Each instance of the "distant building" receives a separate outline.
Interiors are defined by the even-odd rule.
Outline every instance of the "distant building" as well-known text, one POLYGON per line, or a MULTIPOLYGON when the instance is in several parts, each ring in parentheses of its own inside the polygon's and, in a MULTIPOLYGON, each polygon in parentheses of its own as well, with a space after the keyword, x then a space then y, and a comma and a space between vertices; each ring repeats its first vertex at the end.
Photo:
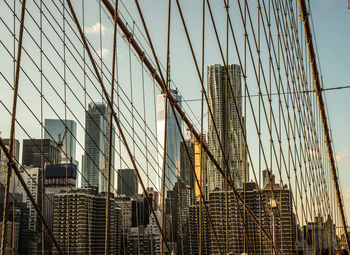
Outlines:
MULTIPOLYGON (((292 196, 291 191, 286 187, 288 186, 281 187, 280 184, 275 183, 275 176, 272 174, 269 179, 269 181, 263 190, 263 195, 266 217, 264 222, 263 220, 263 227, 270 230, 272 234, 275 239, 276 245, 280 251, 284 254, 295 254, 296 250, 295 244, 296 238, 296 225, 295 218, 293 212, 292 196)), ((272 252, 272 245, 266 245, 267 252, 272 252)))
MULTIPOLYGON (((197 200, 200 200, 200 190, 201 190, 203 194, 205 199, 208 199, 208 191, 207 170, 207 165, 208 159, 207 155, 203 149, 201 147, 201 142, 194 139, 194 157, 195 171, 200 185, 199 187, 196 181, 195 182, 195 196, 197 200)), ((206 143, 205 134, 201 134, 202 142, 202 143, 206 143)))
MULTIPOLYGON (((76 187, 77 166, 73 164, 59 164, 51 165, 47 164, 45 168, 45 181, 44 185, 45 189, 45 201, 44 216, 48 225, 50 230, 53 231, 53 212, 54 208, 53 205, 54 195, 63 192, 69 191, 76 187)), ((52 248, 52 241, 48 234, 45 231, 45 250, 50 251, 52 248)))
MULTIPOLYGON (((242 254, 246 253, 251 254, 269 254, 273 252, 273 248, 270 241, 262 233, 261 235, 256 223, 248 213, 243 210, 243 206, 237 201, 233 191, 221 191, 217 189, 209 193, 209 209, 215 231, 218 238, 219 246, 217 244, 215 234, 210 227, 210 250, 211 254, 219 254, 221 250, 225 254, 232 252, 236 254, 242 254)), ((281 187, 272 180, 260 194, 258 187, 255 183, 245 183, 242 189, 238 189, 238 194, 245 197, 245 203, 256 217, 263 222, 262 227, 269 233, 271 233, 271 237, 275 240, 276 246, 283 254, 295 254, 296 250, 295 243, 295 236, 296 228, 291 201, 290 192, 286 187, 281 187)))
POLYGON ((195 165, 194 160, 194 142, 190 139, 186 139, 184 144, 181 140, 180 145, 180 173, 181 179, 185 184, 186 185, 190 187, 194 190, 195 180, 193 173, 192 166, 194 170, 195 165), (187 152, 188 151, 189 155, 189 157, 187 153, 187 152))
MULTIPOLYGON (((85 124, 86 131, 85 132, 85 153, 83 156, 82 181, 81 179, 82 187, 88 187, 97 188, 101 192, 107 192, 107 178, 109 157, 108 156, 109 140, 112 139, 112 148, 114 148, 115 140, 115 133, 113 130, 111 139, 109 136, 109 108, 106 104, 91 102, 89 105, 85 115, 86 119, 85 124)), ((111 187, 114 187, 114 171, 115 153, 112 153, 111 160, 111 166, 112 166, 110 174, 111 187)), ((112 124, 112 130, 114 129, 112 124)))
MULTIPOLYGON (((177 119, 181 129, 182 125, 182 120, 177 114, 175 117, 169 102, 167 105, 167 109, 165 109, 165 103, 166 98, 165 94, 157 95, 157 105, 156 109, 157 113, 157 141, 158 163, 158 175, 157 188, 160 192, 162 189, 163 164, 164 144, 164 139, 165 131, 166 129, 167 141, 166 151, 165 178, 164 176, 165 184, 165 189, 164 194, 167 194, 167 190, 172 190, 175 184, 180 173, 180 148, 181 136, 180 131, 177 126, 176 119, 177 119), (165 126, 165 111, 167 111, 167 126, 165 126)), ((177 90, 171 90, 169 91, 176 101, 179 106, 181 106, 182 97, 179 95, 177 90)))
POLYGON ((149 197, 152 202, 152 206, 154 211, 155 211, 159 210, 160 198, 160 192, 153 189, 153 187, 147 187, 146 191, 149 197))
MULTIPOLYGON (((20 169, 20 173, 33 197, 36 203, 39 207, 39 209, 42 204, 42 195, 44 191, 42 188, 42 177, 43 171, 41 168, 37 167, 24 166, 24 169, 20 169)), ((22 186, 18 186, 18 190, 23 196, 23 202, 27 203, 29 210, 29 230, 40 233, 42 225, 40 220, 34 208, 22 186)))
MULTIPOLYGON (((6 176, 8 167, 7 162, 8 164, 8 159, 1 149, 0 151, 0 183, 4 185, 5 185, 6 181, 6 176)), ((19 141, 15 139, 14 141, 13 154, 12 154, 15 158, 19 163, 19 157, 20 145, 19 141)), ((9 139, 3 139, 3 141, 8 150, 9 148, 9 139)), ((12 187, 13 183, 13 180, 11 180, 11 182, 10 186, 12 187)), ((14 175, 12 175, 11 178, 12 179, 14 175)), ((12 188, 9 189, 12 190, 12 188)))
MULTIPOLYGON (((248 174, 247 165, 244 161, 244 146, 243 133, 240 124, 242 120, 242 99, 241 76, 241 70, 239 65, 228 65, 228 77, 224 66, 218 65, 210 65, 207 70, 208 102, 214 118, 208 117, 208 147, 219 164, 221 168, 225 171, 226 166, 225 161, 225 157, 222 148, 226 151, 226 157, 228 164, 228 168, 235 186, 239 189, 248 178, 248 174), (216 127, 218 134, 217 136, 214 125, 216 127)), ((209 192, 217 188, 223 190, 225 186, 224 179, 211 161, 208 161, 208 178, 209 192)))
POLYGON ((49 139, 23 139, 22 161, 22 165, 27 166, 35 167, 39 167, 43 169, 46 163, 51 164, 56 164, 58 159, 58 148, 55 142, 49 139))
POLYGON ((152 235, 146 231, 144 226, 140 226, 139 228, 133 227, 130 231, 127 240, 127 250, 126 254, 130 255, 147 254, 154 254, 151 239, 152 241, 152 235))
MULTIPOLYGON (((8 212, 7 229, 7 244, 11 244, 11 238, 14 234, 15 239, 14 240, 14 246, 16 251, 20 254, 26 255, 31 253, 29 245, 29 239, 32 234, 29 230, 29 210, 26 203, 20 202, 22 200, 20 194, 16 193, 14 200, 10 195, 8 206, 8 212), (15 230, 16 231, 12 232, 12 228, 14 223, 15 230)), ((3 207, 3 199, 1 199, 0 206, 0 220, 2 223, 3 207)), ((0 194, 2 198, 4 194, 4 189, 0 187, 0 194)), ((5 254, 12 254, 9 246, 6 250, 5 254)), ((2 227, 0 223, 0 228, 2 227)), ((0 236, 1 239, 1 233, 0 236)))
MULTIPOLYGON (((53 233, 63 253, 84 254, 94 253, 95 254, 104 254, 105 242, 105 223, 106 219, 105 214, 105 193, 98 194, 95 190, 77 189, 78 190, 60 193, 54 196, 54 204, 53 233)), ((120 254, 121 248, 121 212, 116 203, 114 198, 110 196, 110 219, 109 230, 110 228, 109 251, 110 254, 120 254)), ((53 247, 53 254, 58 254, 57 248, 53 247)))
MULTIPOLYGON (((41 221, 35 209, 26 193, 23 188, 19 183, 18 179, 16 176, 15 181, 18 193, 22 194, 23 198, 23 202, 25 203, 29 210, 28 225, 28 229, 30 233, 28 240, 28 244, 27 249, 29 254, 36 254, 41 248, 41 236, 42 226, 41 221)), ((34 199, 34 200, 41 210, 41 211, 45 211, 45 204, 43 209, 42 198, 44 194, 43 183, 43 172, 42 168, 38 167, 27 166, 23 166, 23 169, 20 169, 20 173, 30 192, 34 199)))
POLYGON ((140 194, 139 194, 136 199, 132 199, 132 227, 146 226, 149 224, 149 220, 151 209, 150 211, 149 205, 145 196, 140 194))
POLYGON ((75 121, 71 120, 49 119, 45 119, 44 126, 44 138, 49 139, 55 142, 56 144, 62 140, 63 144, 62 149, 63 153, 62 154, 62 161, 61 163, 65 162, 69 163, 71 162, 76 164, 76 136, 77 126, 75 121))
POLYGON ((46 165, 45 170, 45 192, 48 194, 54 194, 58 193, 62 190, 64 190, 68 187, 74 188, 76 185, 77 169, 76 165, 72 164, 55 164, 53 165, 46 165))
POLYGON ((118 169, 117 174, 118 185, 117 190, 119 195, 124 195, 128 197, 136 197, 138 193, 138 183, 136 174, 134 169, 118 169))
POLYGON ((187 236, 188 244, 188 253, 193 255, 206 254, 210 254, 210 231, 209 218, 206 211, 203 201, 201 204, 198 203, 189 207, 188 226, 188 238, 187 236))

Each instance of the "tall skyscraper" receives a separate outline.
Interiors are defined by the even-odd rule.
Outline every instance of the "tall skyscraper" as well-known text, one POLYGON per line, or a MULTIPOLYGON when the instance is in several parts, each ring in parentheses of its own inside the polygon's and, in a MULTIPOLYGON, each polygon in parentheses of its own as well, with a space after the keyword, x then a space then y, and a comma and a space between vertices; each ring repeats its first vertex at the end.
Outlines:
MULTIPOLYGON (((165 102, 166 96, 163 94, 157 96, 157 138, 158 160, 158 190, 161 190, 162 184, 162 169, 163 163, 164 145, 164 141, 165 129, 167 133, 166 161, 165 170, 165 189, 164 194, 167 194, 167 190, 172 190, 177 180, 177 178, 180 174, 180 149, 181 135, 176 123, 176 120, 170 105, 168 102, 167 107, 167 126, 165 126, 165 102)), ((181 97, 176 90, 168 90, 171 94, 181 107, 181 97)), ((182 127, 182 123, 181 119, 177 114, 176 118, 177 118, 179 122, 181 128, 182 127)))
MULTIPOLYGON (((228 170, 233 180, 234 184, 237 188, 241 187, 247 177, 244 178, 244 172, 247 173, 246 164, 243 164, 244 155, 244 148, 242 132, 239 122, 242 117, 242 99, 241 76, 241 71, 238 65, 228 65, 229 80, 227 77, 224 66, 218 65, 210 65, 207 70, 207 87, 209 102, 213 115, 213 120, 210 116, 208 119, 208 145, 209 149, 213 154, 223 170, 226 170, 225 158, 220 146, 219 140, 226 152, 226 158, 228 162, 228 170), (215 132, 214 123, 218 132, 218 137, 215 132), (238 109, 235 108, 234 99, 236 102, 238 109), (230 83, 233 91, 233 96, 230 87, 230 83)), ((224 189, 225 185, 224 179, 211 161, 208 161, 208 182, 209 190, 214 190, 215 188, 224 189)))
POLYGON ((22 161, 22 165, 36 167, 40 167, 38 168, 44 167, 45 163, 56 164, 58 159, 58 151, 57 144, 49 139, 24 139, 23 142, 22 161))
POLYGON ((57 144, 59 142, 63 141, 62 152, 63 150, 62 157, 62 162, 68 162, 72 161, 72 163, 76 164, 76 139, 75 141, 76 133, 76 122, 72 120, 65 120, 61 121, 60 119, 45 119, 45 125, 44 138, 49 139, 53 141, 57 144))
MULTIPOLYGON (((108 162, 109 161, 108 152, 109 140, 112 139, 112 147, 114 147, 115 137, 114 132, 112 132, 112 137, 109 138, 109 108, 103 103, 97 103, 93 102, 89 104, 86 114, 86 121, 85 126, 86 130, 85 135, 85 153, 83 156, 83 167, 82 171, 83 177, 81 181, 83 187, 92 187, 97 188, 101 192, 107 191, 107 184, 108 162)), ((112 151, 111 162, 112 168, 110 177, 111 187, 114 187, 114 162, 115 156, 112 151)))
POLYGON ((118 195, 124 195, 131 198, 138 195, 138 186, 137 177, 134 169, 118 169, 118 174, 117 178, 118 182, 118 186, 117 191, 118 191, 118 195))

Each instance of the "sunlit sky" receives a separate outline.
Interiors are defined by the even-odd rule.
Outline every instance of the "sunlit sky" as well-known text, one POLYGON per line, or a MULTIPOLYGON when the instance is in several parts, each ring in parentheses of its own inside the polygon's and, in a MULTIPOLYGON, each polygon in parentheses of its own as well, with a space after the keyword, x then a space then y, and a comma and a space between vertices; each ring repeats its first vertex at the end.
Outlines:
MULTIPOLYGON (((311 5, 313 21, 315 28, 317 44, 324 84, 325 88, 350 85, 350 12, 347 8, 347 0, 311 0, 311 5)), ((350 217, 350 136, 349 132, 350 118, 348 111, 350 107, 350 89, 326 91, 325 93, 333 139, 347 214, 350 217)), ((200 99, 200 85, 175 3, 173 0, 173 7, 171 43, 171 78, 186 99, 200 99)), ((158 55, 164 65, 166 53, 167 1, 161 0, 146 0, 140 2, 158 55)), ((202 15, 200 5, 198 1, 181 1, 184 16, 190 32, 198 62, 201 63, 201 29, 202 15)), ((95 1, 86 1, 85 18, 86 34, 96 50, 100 53, 99 34, 100 28, 99 24, 98 5, 95 1)), ((205 65, 222 63, 215 37, 207 15, 207 32, 205 58, 205 65)), ((112 51, 112 24, 102 12, 102 53, 105 63, 110 67, 112 51)), ((129 92, 129 78, 128 48, 126 43, 120 43, 118 56, 120 80, 124 89, 129 92)), ((142 100, 140 70, 140 65, 133 57, 133 83, 135 87, 134 97, 136 107, 142 112, 142 100)), ((216 4, 214 0, 212 5, 222 42, 224 42, 226 27, 226 14, 222 4, 216 4)), ((27 121, 27 112, 20 106, 18 114, 18 118, 33 137, 40 138, 40 129, 34 120, 27 121)), ((30 102, 35 112, 39 114, 40 108, 40 99, 36 91, 23 85, 19 89, 21 95, 30 102)), ((12 64, 6 54, 1 44, 0 51, 0 68, 2 73, 10 79, 12 74, 12 64)), ((242 46, 243 40, 243 32, 240 15, 232 15, 232 20, 236 30, 238 43, 242 46)), ((1 80, 1 88, 0 99, 10 106, 12 101, 10 88, 1 80)), ((9 135, 9 115, 0 109, 1 118, 0 128, 5 138, 9 135)), ((138 26, 142 27, 134 1, 126 0, 124 2, 138 26)), ((145 89, 147 114, 153 115, 153 89, 145 89)), ((185 108, 194 123, 195 116, 200 117, 200 102, 192 102, 188 104, 193 114, 185 108)), ((12 26, 12 17, 5 3, 0 2, 0 16, 12 26)), ((248 126, 248 143, 254 141, 250 148, 254 157, 258 154, 254 136, 255 128, 248 126)), ((47 94, 52 103, 58 110, 63 117, 63 105, 49 88, 47 94)), ((72 102, 71 107, 79 106, 74 110, 79 119, 84 123, 84 110, 69 95, 72 102)), ((13 42, 2 22, 0 28, 0 33, 5 35, 1 42, 11 46, 13 42)), ((34 28, 35 24, 27 17, 27 28, 38 38, 38 30, 34 28)), ((54 53, 49 51, 49 45, 44 39, 44 45, 50 58, 58 60, 54 53)), ((251 67, 248 67, 248 83, 255 85, 251 67)), ((55 118, 53 112, 46 107, 44 118, 55 118)), ((34 67, 29 66, 28 70, 33 71, 32 75, 38 82, 39 75, 34 67)), ((83 143, 84 135, 82 128, 78 126, 78 132, 77 136, 83 143)), ((49 79, 54 80, 61 80, 52 71, 48 71, 49 79)), ((44 22, 48 36, 55 35, 54 31, 44 22)), ((80 19, 79 1, 72 1, 80 19)), ((28 37, 25 33, 24 47, 32 47, 28 37)), ((19 129, 17 138, 20 140, 28 137, 19 129)), ((77 159, 81 162, 82 149, 77 146, 77 159)), ((101 96, 91 90, 93 100, 100 100, 101 96)), ((238 63, 237 56, 233 53, 229 63, 238 63)), ((252 6, 256 1, 248 1, 252 10, 257 8, 252 6)), ((33 3, 28 2, 28 8, 36 9, 33 3)), ((24 56, 23 62, 26 66, 30 61, 24 56)), ((33 55, 38 59, 39 51, 33 51, 33 55)), ((146 46, 145 39, 139 38, 142 44, 146 46)), ((154 123, 149 122, 150 128, 154 130, 154 123)), ((127 17, 125 10, 121 6, 121 12, 127 17)), ((150 174, 150 179, 155 180, 155 174, 150 174)), ((251 93, 257 93, 257 89, 253 87, 251 93)), ((62 92, 62 86, 57 84, 57 88, 62 92)), ((62 53, 62 45, 58 43, 60 52, 62 53)), ((149 77, 146 86, 152 83, 149 77)), ((238 7, 233 3, 231 9, 238 7)), ((62 63, 58 67, 62 72, 62 63)), ((71 65, 74 71, 78 67, 71 65)), ((50 8, 55 14, 55 8, 50 8)), ((232 42, 230 46, 234 53, 232 42)), ((73 117, 68 113, 68 119, 73 117)), ((156 94, 160 93, 158 88, 156 94)), ((77 89, 78 93, 83 92, 77 89)), ((17 10, 19 16, 19 6, 17 10)), ((69 78, 73 79, 71 74, 69 78)))

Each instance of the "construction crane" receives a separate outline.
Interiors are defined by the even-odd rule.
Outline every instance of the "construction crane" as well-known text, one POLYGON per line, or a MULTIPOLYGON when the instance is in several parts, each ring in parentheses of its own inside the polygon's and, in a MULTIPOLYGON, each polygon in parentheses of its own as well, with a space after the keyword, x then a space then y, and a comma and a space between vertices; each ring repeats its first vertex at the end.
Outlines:
POLYGON ((62 137, 61 138, 61 133, 58 134, 58 141, 56 143, 58 147, 58 163, 61 164, 62 162, 62 158, 63 150, 62 152, 63 142, 67 134, 67 129, 65 129, 65 130, 62 137))

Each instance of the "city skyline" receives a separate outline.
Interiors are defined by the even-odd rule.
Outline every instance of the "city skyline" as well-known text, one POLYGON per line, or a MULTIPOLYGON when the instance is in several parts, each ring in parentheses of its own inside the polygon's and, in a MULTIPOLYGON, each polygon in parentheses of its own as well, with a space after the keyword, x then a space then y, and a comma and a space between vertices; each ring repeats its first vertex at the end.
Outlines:
POLYGON ((0 5, 0 88, 0 164, 0 213, 2 233, 1 254, 11 246, 30 255, 44 250, 55 253, 80 251, 87 253, 162 254, 242 254, 246 253, 333 254, 340 249, 350 249, 350 233, 348 229, 350 198, 349 173, 350 154, 348 129, 350 122, 345 110, 349 104, 348 93, 349 34, 346 25, 350 22, 349 5, 334 0, 310 1, 305 0, 256 2, 174 1, 150 0, 147 4, 141 1, 118 1, 118 6, 110 0, 97 2, 51 1, 42 4, 4 1, 0 5), (4 177, 10 173, 17 177, 8 187, 4 177), (15 140, 15 148, 8 147, 8 138, 15 140), (14 153, 14 163, 8 153, 14 153), (116 17, 114 7, 118 7, 116 17))

